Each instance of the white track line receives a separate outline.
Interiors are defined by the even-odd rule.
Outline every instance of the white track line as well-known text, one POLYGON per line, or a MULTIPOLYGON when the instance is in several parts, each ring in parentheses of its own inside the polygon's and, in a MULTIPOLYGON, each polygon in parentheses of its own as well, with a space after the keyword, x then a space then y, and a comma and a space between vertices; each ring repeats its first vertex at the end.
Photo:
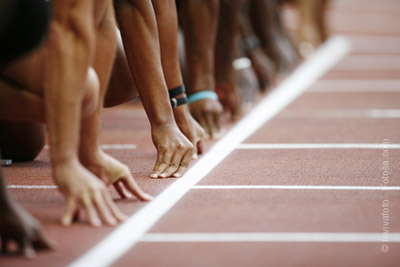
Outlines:
POLYGON ((358 93, 362 92, 366 93, 371 92, 375 93, 388 92, 400 92, 400 80, 321 80, 316 83, 313 87, 306 91, 306 93, 358 93))
POLYGON ((335 186, 325 185, 321 186, 307 185, 197 185, 192 187, 192 189, 216 190, 233 190, 240 189, 238 190, 249 189, 273 189, 294 190, 354 190, 377 191, 400 191, 400 186, 335 186))
MULTIPOLYGON (((135 144, 105 144, 101 145, 101 148, 106 150, 109 149, 121 150, 128 149, 137 149, 137 145, 135 144)), ((45 149, 49 149, 49 146, 47 145, 46 144, 45 149)))
POLYGON ((334 70, 347 71, 387 71, 400 70, 400 55, 349 55, 346 59, 342 61, 336 66, 335 66, 334 70))
POLYGON ((269 95, 245 117, 240 121, 218 142, 211 148, 209 152, 199 159, 194 166, 190 168, 184 176, 176 181, 142 209, 137 212, 102 241, 89 251, 70 265, 75 267, 80 266, 84 267, 91 266, 109 266, 136 244, 145 233, 177 202, 199 181, 205 176, 227 156, 233 151, 235 147, 252 134, 261 126, 273 117, 301 94, 306 89, 349 52, 350 48, 347 40, 339 37, 334 37, 329 40, 311 57, 298 68, 269 95))
MULTIPOLYGON (((273 232, 269 233, 262 232, 258 233, 149 233, 143 236, 140 242, 351 242, 382 243, 383 233, 358 233, 318 232, 273 232)), ((390 233, 388 242, 395 243, 400 243, 400 233, 390 233)))
POLYGON ((59 187, 55 185, 8 185, 7 187, 11 189, 56 189, 59 187))
POLYGON ((306 111, 288 110, 279 115, 279 116, 294 118, 305 118, 303 117, 310 118, 341 118, 339 119, 348 118, 357 118, 390 119, 396 119, 400 118, 400 109, 370 109, 368 110, 328 110, 310 111, 306 111))
POLYGON ((306 144, 295 144, 297 143, 291 144, 252 144, 241 144, 236 147, 236 149, 400 149, 400 144, 350 144, 346 143, 342 144, 312 144, 314 143, 306 144))

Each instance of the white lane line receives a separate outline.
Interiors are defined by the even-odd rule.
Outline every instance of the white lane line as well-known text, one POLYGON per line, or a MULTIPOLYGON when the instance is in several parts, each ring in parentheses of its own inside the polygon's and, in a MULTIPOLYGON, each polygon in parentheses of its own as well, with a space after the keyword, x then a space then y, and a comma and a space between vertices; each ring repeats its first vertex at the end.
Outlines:
MULTIPOLYGON (((105 144, 101 145, 101 148, 106 150, 109 149, 121 150, 128 149, 137 149, 137 145, 135 144, 105 144)), ((46 144, 45 149, 49 149, 49 146, 47 145, 46 144)))
MULTIPOLYGON (((377 243, 375 242, 382 243, 383 233, 360 233, 322 232, 269 232, 271 233, 262 232, 258 233, 148 233, 142 237, 141 242, 327 242, 332 243, 336 242, 377 243)), ((400 243, 400 233, 393 232, 389 234, 389 243, 400 243)))
POLYGON ((246 116, 240 121, 219 141, 203 156, 197 161, 195 165, 188 170, 184 177, 179 179, 166 189, 153 200, 122 224, 114 231, 102 241, 85 254, 72 263, 70 266, 80 266, 84 267, 91 266, 109 266, 136 244, 145 233, 176 203, 199 181, 205 176, 226 157, 233 151, 235 147, 252 134, 261 126, 273 117, 301 94, 306 89, 349 52, 350 48, 347 40, 340 37, 333 37, 326 42, 317 52, 301 65, 269 95, 263 100, 246 116))
POLYGON ((364 93, 373 92, 379 93, 382 92, 400 92, 400 80, 320 80, 316 84, 306 91, 306 93, 355 93, 366 92, 364 93))
POLYGON ((350 55, 342 61, 336 66, 335 66, 334 70, 347 71, 389 71, 396 70, 394 71, 400 70, 400 55, 350 55))
POLYGON ((249 144, 241 144, 236 147, 236 149, 400 149, 400 144, 382 144, 384 143, 376 144, 356 144, 358 143, 351 144, 347 143, 339 144, 335 143, 329 144, 315 144, 311 143, 307 144, 301 144, 297 143, 291 144, 290 143, 286 144, 253 144, 247 143, 249 144))
POLYGON ((8 185, 7 187, 11 189, 56 189, 59 187, 55 185, 8 185))
POLYGON ((349 38, 354 47, 354 51, 353 52, 357 53, 372 54, 370 53, 391 54, 400 54, 400 38, 396 36, 390 36, 368 35, 349 35, 345 37, 349 38))
POLYGON ((279 116, 294 118, 342 118, 340 119, 347 118, 369 118, 378 119, 376 118, 383 119, 395 119, 400 118, 400 109, 371 109, 367 110, 326 110, 310 111, 306 111, 288 110, 279 115, 279 116))
POLYGON ((235 190, 240 189, 238 190, 249 189, 272 189, 293 190, 349 190, 382 191, 400 191, 400 186, 334 186, 324 185, 320 186, 308 185, 197 185, 192 187, 192 189, 216 190, 235 190))

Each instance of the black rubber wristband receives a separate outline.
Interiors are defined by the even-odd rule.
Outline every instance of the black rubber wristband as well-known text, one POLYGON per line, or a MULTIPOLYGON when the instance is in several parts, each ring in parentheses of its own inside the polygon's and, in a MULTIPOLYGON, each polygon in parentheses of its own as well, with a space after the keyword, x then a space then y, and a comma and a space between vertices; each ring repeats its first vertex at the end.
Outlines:
POLYGON ((241 45, 242 49, 245 51, 247 51, 252 50, 261 46, 261 42, 258 37, 254 36, 251 37, 247 39, 242 40, 241 45))
POLYGON ((187 104, 188 102, 186 94, 182 94, 184 95, 178 98, 172 98, 170 99, 171 107, 174 109, 181 105, 187 104))
POLYGON ((175 88, 168 90, 169 95, 170 99, 175 98, 180 95, 185 94, 185 87, 183 84, 175 88))

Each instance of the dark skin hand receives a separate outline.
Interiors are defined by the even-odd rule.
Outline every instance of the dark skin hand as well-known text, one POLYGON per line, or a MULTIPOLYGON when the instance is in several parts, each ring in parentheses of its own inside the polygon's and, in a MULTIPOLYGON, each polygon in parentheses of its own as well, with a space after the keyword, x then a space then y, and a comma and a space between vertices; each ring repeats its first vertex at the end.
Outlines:
POLYGON ((252 67, 257 75, 260 90, 264 91, 271 87, 275 86, 277 83, 277 78, 275 74, 275 68, 273 63, 268 57, 262 49, 258 48, 248 52, 248 55, 252 63, 252 67))
POLYGON ((165 79, 162 64, 162 52, 160 46, 160 39, 155 10, 152 2, 148 0, 120 0, 116 2, 116 11, 127 58, 134 82, 140 94, 142 103, 150 122, 151 126, 152 139, 157 151, 157 160, 150 175, 151 178, 156 178, 179 177, 186 171, 192 157, 194 151, 192 143, 189 140, 180 130, 175 120, 173 112, 169 101, 167 85, 165 79))
POLYGON ((214 140, 218 139, 222 137, 224 132, 221 125, 221 120, 220 118, 223 111, 222 105, 217 101, 210 99, 201 99, 203 100, 196 101, 190 104, 190 109, 191 113, 197 120, 200 124, 205 129, 206 133, 210 139, 214 140))
MULTIPOLYGON (((256 44, 252 47, 244 48, 244 52, 251 61, 253 70, 257 76, 260 90, 265 90, 275 85, 276 85, 276 72, 273 61, 270 59, 260 45, 256 44)), ((251 0, 247 0, 245 3, 244 13, 243 11, 240 18, 240 26, 241 36, 243 40, 247 40, 260 41, 254 30, 249 17, 249 5, 251 0)))
POLYGON ((2 248, 2 253, 6 254, 10 252, 8 249, 8 243, 11 241, 15 241, 18 245, 18 249, 17 253, 23 255, 28 258, 32 258, 36 256, 35 250, 50 249, 54 249, 54 243, 43 234, 40 223, 15 202, 15 201, 9 193, 3 180, 3 178, 0 169, 0 212, 1 216, 0 225, 0 235, 2 242, 1 246, 2 248))
POLYGON ((329 2, 328 0, 321 0, 317 1, 309 0, 297 0, 293 2, 295 2, 300 18, 300 22, 297 28, 297 34, 299 45, 299 50, 302 56, 306 57, 322 43, 327 40, 329 34, 328 33, 325 17, 326 17, 326 13, 329 2))
POLYGON ((249 16, 251 20, 254 30, 261 42, 262 47, 268 56, 274 62, 275 67, 279 74, 285 74, 294 68, 299 60, 296 49, 289 38, 287 33, 284 29, 277 0, 250 0, 249 16))
MULTIPOLYGON (((178 48, 178 24, 175 0, 166 0, 164 1, 152 0, 157 21, 161 52, 161 59, 164 76, 168 88, 171 89, 180 86, 183 82, 179 61, 178 48)), ((176 123, 183 134, 190 140, 194 147, 193 157, 197 159, 197 155, 202 153, 203 147, 202 141, 205 137, 205 133, 203 129, 194 119, 191 115, 186 104, 173 109, 173 113, 176 123)), ((176 97, 181 97, 182 95, 176 97)))

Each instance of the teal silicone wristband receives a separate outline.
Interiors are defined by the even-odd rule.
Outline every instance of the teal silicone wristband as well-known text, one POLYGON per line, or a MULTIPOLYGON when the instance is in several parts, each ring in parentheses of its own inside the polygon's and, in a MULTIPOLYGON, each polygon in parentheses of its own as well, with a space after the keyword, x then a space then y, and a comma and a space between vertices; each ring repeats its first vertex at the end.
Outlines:
POLYGON ((211 99, 217 101, 218 101, 218 96, 215 92, 211 91, 200 91, 188 97, 188 102, 191 103, 204 99, 211 99))

